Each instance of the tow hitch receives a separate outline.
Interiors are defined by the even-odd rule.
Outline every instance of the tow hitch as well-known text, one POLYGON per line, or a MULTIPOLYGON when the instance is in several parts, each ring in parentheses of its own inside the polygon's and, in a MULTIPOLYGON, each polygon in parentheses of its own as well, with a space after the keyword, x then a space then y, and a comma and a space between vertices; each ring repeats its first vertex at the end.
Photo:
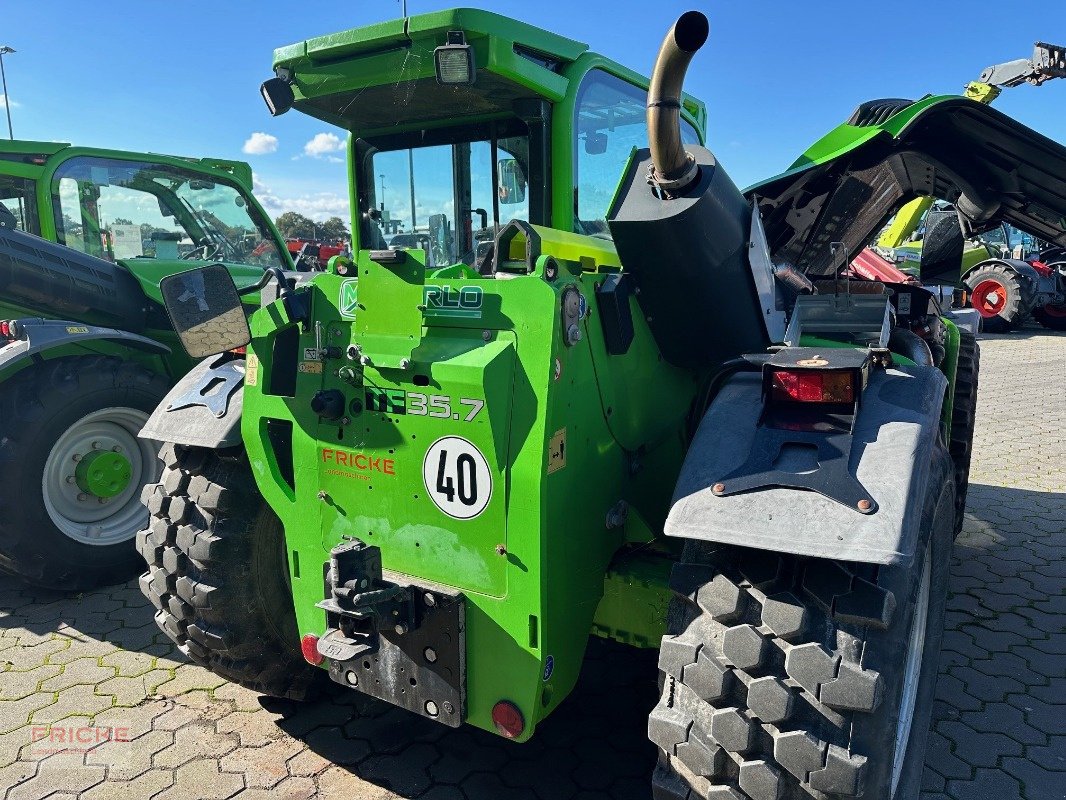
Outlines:
POLYGON ((457 728, 465 718, 465 602, 461 593, 438 586, 418 586, 383 577, 380 548, 352 538, 333 548, 325 572, 326 599, 316 605, 326 611, 327 631, 317 642, 318 652, 327 660, 331 680, 457 728))

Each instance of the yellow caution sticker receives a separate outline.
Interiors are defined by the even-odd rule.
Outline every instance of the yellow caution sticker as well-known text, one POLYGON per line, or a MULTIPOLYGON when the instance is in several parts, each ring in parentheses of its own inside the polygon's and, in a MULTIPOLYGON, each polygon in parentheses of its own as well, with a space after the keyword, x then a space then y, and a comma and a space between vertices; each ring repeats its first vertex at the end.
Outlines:
POLYGON ((69 334, 75 334, 88 333, 90 328, 83 326, 67 326, 65 331, 69 334))
POLYGON ((321 374, 323 371, 323 364, 318 361, 303 361, 298 366, 298 371, 307 374, 321 374))
POLYGON ((246 385, 252 386, 256 386, 258 382, 259 364, 258 358, 252 353, 247 354, 245 380, 246 385))

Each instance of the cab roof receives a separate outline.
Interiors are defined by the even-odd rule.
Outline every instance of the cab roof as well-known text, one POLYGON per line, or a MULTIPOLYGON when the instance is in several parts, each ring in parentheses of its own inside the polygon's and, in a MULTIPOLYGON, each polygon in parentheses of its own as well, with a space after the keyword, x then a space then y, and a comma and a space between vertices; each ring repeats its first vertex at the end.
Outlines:
MULTIPOLYGON (((446 124, 461 117, 487 117, 508 110, 515 99, 543 99, 557 103, 566 96, 570 83, 568 68, 584 56, 594 56, 599 64, 645 87, 646 79, 621 65, 592 53, 586 44, 492 12, 467 8, 458 8, 379 23, 311 39, 276 49, 273 61, 275 72, 293 83, 296 109, 342 128, 367 133, 431 127, 446 124), (444 86, 437 84, 433 51, 445 42, 449 31, 462 31, 474 51, 479 75, 472 86, 444 86)), ((694 119, 702 120, 705 113, 702 103, 686 95, 685 109, 694 119)))

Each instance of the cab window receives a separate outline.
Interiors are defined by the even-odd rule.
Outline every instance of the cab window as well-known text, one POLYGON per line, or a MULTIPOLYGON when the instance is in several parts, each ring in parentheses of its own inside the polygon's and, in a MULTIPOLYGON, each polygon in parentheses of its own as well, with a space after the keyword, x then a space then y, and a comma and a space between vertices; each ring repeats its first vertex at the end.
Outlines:
MULTIPOLYGON (((648 146, 646 119, 647 92, 603 71, 593 70, 586 75, 578 92, 575 125, 574 187, 575 232, 610 237, 606 221, 608 209, 632 150, 648 146)), ((682 140, 688 144, 700 144, 697 131, 682 118, 682 140)))
POLYGON ((529 175, 529 135, 525 124, 516 121, 478 127, 418 133, 416 147, 411 137, 392 136, 358 141, 363 166, 360 192, 362 249, 415 248, 427 251, 427 266, 434 267, 464 263, 474 265, 486 252, 499 229, 513 219, 530 221, 529 175))
POLYGON ((83 252, 109 260, 140 258, 206 260, 257 266, 286 268, 270 224, 240 188, 207 175, 167 165, 87 157, 68 159, 54 174, 52 191, 58 242, 83 252))
POLYGON ((33 180, 10 176, 0 176, 0 227, 13 228, 38 235, 41 233, 36 210, 33 180))

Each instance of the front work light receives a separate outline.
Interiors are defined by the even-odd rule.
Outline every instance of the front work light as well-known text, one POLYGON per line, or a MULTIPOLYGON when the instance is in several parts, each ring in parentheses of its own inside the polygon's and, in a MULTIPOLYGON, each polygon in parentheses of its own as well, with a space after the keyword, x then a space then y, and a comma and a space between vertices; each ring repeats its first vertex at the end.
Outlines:
POLYGON ((475 83, 475 66, 473 48, 466 43, 464 31, 448 31, 447 36, 447 43, 434 49, 437 82, 443 85, 469 85, 475 83))
POLYGON ((274 77, 263 82, 260 91, 269 111, 272 116, 278 116, 288 111, 294 103, 294 93, 290 84, 282 78, 274 77))

